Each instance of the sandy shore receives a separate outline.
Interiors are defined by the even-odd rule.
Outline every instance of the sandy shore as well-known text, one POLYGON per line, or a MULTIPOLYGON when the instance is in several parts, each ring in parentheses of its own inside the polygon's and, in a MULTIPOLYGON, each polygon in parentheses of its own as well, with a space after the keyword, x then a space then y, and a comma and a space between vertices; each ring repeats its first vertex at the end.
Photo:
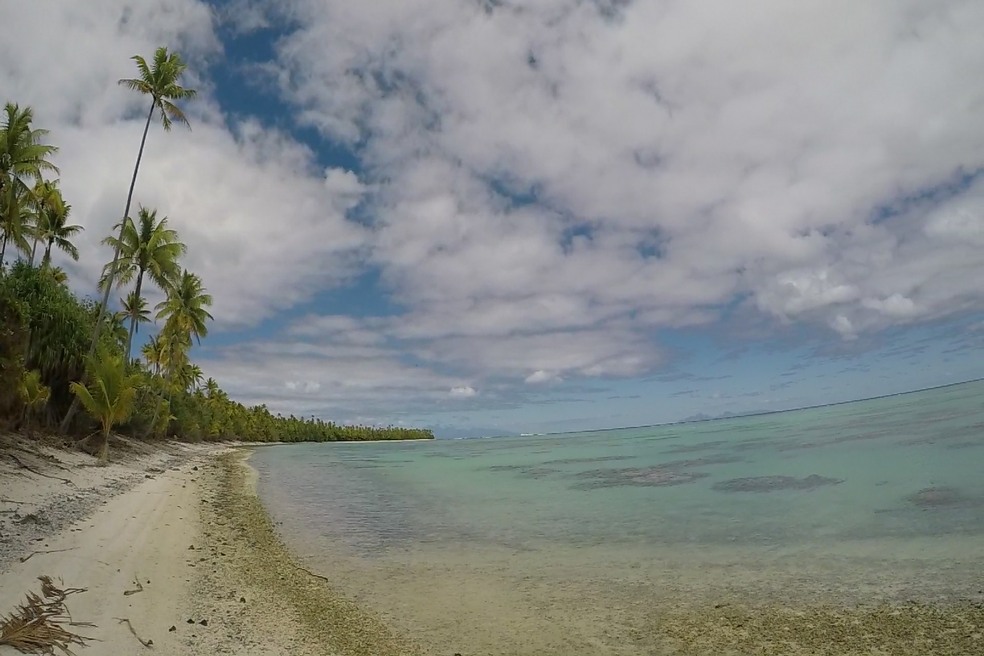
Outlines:
MULTIPOLYGON (((93 639, 86 647, 73 650, 80 654, 134 654, 145 649, 138 640, 147 641, 158 654, 221 653, 223 638, 207 616, 193 613, 201 607, 192 597, 199 570, 195 551, 189 550, 202 532, 199 507, 203 467, 226 447, 168 444, 151 447, 137 443, 115 443, 113 464, 98 468, 89 456, 76 452, 38 448, 34 443, 3 436, 0 449, 0 613, 10 613, 28 591, 39 591, 38 576, 47 575, 69 587, 86 588, 86 592, 71 596, 66 605, 76 621, 93 623, 94 627, 80 627, 75 631, 93 639)), ((15 653, 10 647, 0 647, 0 654, 15 653)))
MULTIPOLYGON (((79 654, 135 654, 152 649, 155 654, 246 654, 253 656, 336 654, 399 655, 416 653, 408 643, 397 638, 377 619, 336 595, 323 579, 297 567, 282 546, 255 493, 245 461, 248 451, 224 445, 148 445, 124 442, 114 444, 112 465, 98 468, 86 454, 37 447, 34 442, 0 435, 0 615, 11 612, 28 591, 40 591, 39 576, 47 575, 69 587, 87 589, 66 601, 74 620, 95 625, 73 630, 93 640, 72 650, 79 654)), ((12 648, 0 646, 0 655, 17 653, 12 648)))

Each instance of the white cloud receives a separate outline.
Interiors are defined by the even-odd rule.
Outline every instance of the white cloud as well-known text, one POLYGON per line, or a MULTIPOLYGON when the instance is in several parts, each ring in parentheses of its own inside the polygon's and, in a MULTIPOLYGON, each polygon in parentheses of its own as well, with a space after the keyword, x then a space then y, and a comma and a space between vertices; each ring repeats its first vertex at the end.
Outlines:
POLYGON ((140 203, 164 214, 190 248, 184 264, 200 275, 216 302, 212 310, 219 328, 253 324, 309 297, 315 291, 339 284, 357 271, 357 254, 369 236, 363 228, 345 219, 345 213, 361 198, 362 186, 350 171, 319 171, 308 148, 250 119, 228 120, 209 92, 208 82, 202 78, 210 59, 221 56, 208 7, 192 0, 133 2, 116 1, 83 7, 74 3, 36 3, 8 13, 5 34, 0 40, 0 82, 4 98, 35 107, 36 126, 50 129, 49 140, 61 148, 55 159, 60 168, 63 192, 73 207, 72 219, 86 228, 78 243, 82 262, 69 265, 76 290, 92 295, 101 266, 112 254, 99 244, 122 213, 129 179, 143 127, 145 99, 116 85, 116 79, 137 74, 129 57, 135 53, 149 57, 160 43, 179 48, 190 66, 186 85, 200 87, 201 99, 187 105, 192 131, 176 125, 170 134, 152 125, 134 196, 134 210, 140 203))
POLYGON ((967 248, 940 258, 940 241, 980 237, 981 209, 959 188, 949 218, 931 218, 929 204, 874 225, 881 209, 953 181, 955 175, 984 167, 984 132, 974 108, 984 102, 984 89, 972 82, 984 61, 984 45, 976 35, 984 22, 984 7, 970 0, 941 3, 788 3, 772 0, 715 7, 655 0, 614 5, 560 1, 490 4, 395 0, 381 3, 301 2, 297 9, 301 27, 281 42, 278 74, 285 94, 302 109, 302 120, 341 140, 366 139, 366 160, 381 186, 375 202, 381 225, 374 252, 387 280, 420 318, 405 328, 421 335, 468 335, 600 326, 632 316, 635 330, 708 322, 715 317, 709 310, 744 292, 761 311, 788 320, 843 326, 842 317, 862 332, 980 307, 983 293, 931 283, 949 270, 984 270, 984 252, 967 248), (510 202, 532 191, 540 203, 515 207, 510 202), (935 239, 913 239, 921 231, 935 239))
POLYGON ((166 214, 189 244, 188 266, 201 274, 216 300, 217 329, 255 324, 375 266, 399 316, 365 320, 343 314, 304 316, 277 336, 208 355, 207 368, 245 398, 312 412, 366 412, 471 398, 492 399, 499 384, 536 392, 552 381, 640 376, 669 359, 656 337, 660 329, 710 326, 735 302, 764 322, 821 327, 837 339, 853 340, 892 326, 934 320, 984 308, 984 127, 981 123, 984 5, 974 0, 836 2, 767 0, 709 5, 678 0, 461 2, 457 0, 296 0, 288 13, 274 2, 239 0, 217 14, 197 0, 108 0, 91 6, 68 2, 28 3, 8 13, 0 45, 0 87, 7 98, 36 106, 38 126, 50 128, 74 220, 86 225, 75 283, 88 292, 107 253, 98 243, 121 212, 140 130, 144 101, 114 84, 134 72, 128 57, 165 43, 182 51, 203 97, 188 107, 195 130, 151 131, 135 199, 166 214), (286 23, 275 60, 261 66, 297 110, 295 120, 352 149, 363 165, 356 171, 319 166, 309 148, 218 103, 208 80, 208 65, 224 56, 215 29, 216 15, 241 33, 286 23), (367 225, 345 219, 355 209, 367 225))
POLYGON ((542 384, 554 382, 561 382, 564 380, 554 373, 543 370, 537 370, 525 378, 524 382, 528 384, 542 384))

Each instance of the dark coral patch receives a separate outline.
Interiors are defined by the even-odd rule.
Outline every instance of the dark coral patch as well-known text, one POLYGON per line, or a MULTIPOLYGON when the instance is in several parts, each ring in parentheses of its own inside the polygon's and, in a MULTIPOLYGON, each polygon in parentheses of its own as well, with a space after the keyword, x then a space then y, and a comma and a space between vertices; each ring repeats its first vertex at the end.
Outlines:
POLYGON ((601 462, 628 460, 635 458, 635 456, 625 455, 612 455, 608 456, 604 456, 580 458, 569 458, 544 461, 543 465, 566 464, 587 464, 601 462))
POLYGON ((600 469, 578 474, 577 478, 588 479, 574 485, 574 489, 594 489, 625 486, 663 487, 688 484, 709 475, 704 473, 679 470, 671 467, 657 466, 656 467, 611 469, 600 469))
POLYGON ((718 440, 716 441, 706 442, 690 445, 681 445, 669 448, 664 451, 666 453, 679 454, 715 450, 728 445, 728 442, 724 440, 718 440))
POLYGON ((709 456, 691 459, 670 461, 659 466, 663 468, 682 469, 739 462, 743 459, 733 456, 723 455, 717 456, 709 456))
POLYGON ((496 472, 512 472, 521 477, 539 479, 548 477, 559 472, 557 469, 532 465, 493 465, 485 468, 486 470, 496 472))
POLYGON ((930 508, 953 507, 966 505, 970 500, 958 490, 951 487, 940 486, 924 488, 906 497, 907 502, 921 508, 930 508))
POLYGON ((842 479, 829 478, 813 474, 803 478, 798 478, 791 476, 769 476, 738 478, 717 483, 712 486, 716 491, 731 492, 757 492, 761 493, 788 490, 811 490, 821 487, 843 483, 842 479))

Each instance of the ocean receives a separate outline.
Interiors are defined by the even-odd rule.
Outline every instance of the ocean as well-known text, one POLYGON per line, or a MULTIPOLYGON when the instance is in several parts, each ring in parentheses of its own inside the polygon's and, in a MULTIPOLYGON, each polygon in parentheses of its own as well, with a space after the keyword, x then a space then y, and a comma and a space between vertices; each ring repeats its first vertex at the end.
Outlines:
POLYGON ((306 567, 327 577, 338 592, 365 606, 434 654, 671 654, 673 618, 730 608, 815 609, 914 603, 940 606, 984 597, 984 381, 878 399, 752 417, 650 427, 537 436, 419 442, 294 445, 257 449, 250 462, 259 472, 259 493, 286 543, 306 567))

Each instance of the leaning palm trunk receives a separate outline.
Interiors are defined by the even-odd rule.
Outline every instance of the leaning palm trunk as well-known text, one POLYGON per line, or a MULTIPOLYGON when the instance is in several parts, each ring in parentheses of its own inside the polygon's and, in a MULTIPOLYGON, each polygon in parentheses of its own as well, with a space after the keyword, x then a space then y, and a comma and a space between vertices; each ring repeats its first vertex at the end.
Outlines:
MULTIPOLYGON (((137 316, 133 313, 130 318, 130 327, 127 336, 125 354, 126 352, 126 361, 131 362, 132 339, 137 328, 137 316)), ((135 288, 135 298, 140 299, 143 273, 142 272, 138 275, 135 288)))
MULTIPOLYGON (((156 101, 152 101, 150 111, 147 117, 130 185, 123 216, 120 225, 120 234, 109 271, 100 305, 89 353, 90 358, 94 356, 97 346, 117 268, 126 220, 129 215, 136 181, 156 101)), ((61 433, 66 433, 79 407, 79 400, 77 396, 71 404, 67 413, 60 426, 61 433)))

